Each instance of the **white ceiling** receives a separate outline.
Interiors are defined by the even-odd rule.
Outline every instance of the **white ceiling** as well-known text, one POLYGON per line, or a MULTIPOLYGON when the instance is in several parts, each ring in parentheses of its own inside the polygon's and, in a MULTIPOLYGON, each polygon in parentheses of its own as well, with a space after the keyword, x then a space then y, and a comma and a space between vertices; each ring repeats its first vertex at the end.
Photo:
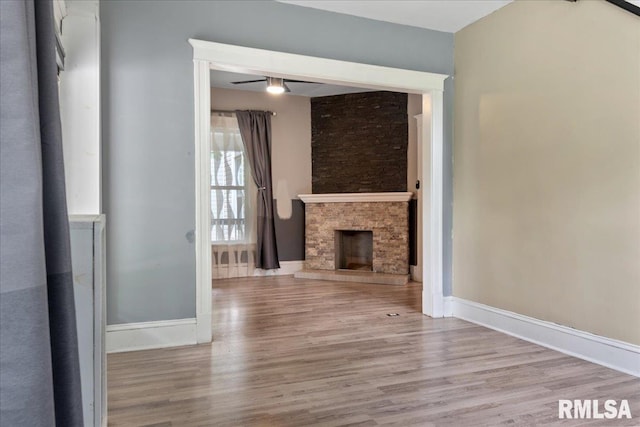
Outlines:
POLYGON ((399 24, 453 33, 510 3, 513 0, 415 0, 411 1, 403 0, 388 1, 380 0, 276 0, 280 2, 340 13, 399 24))

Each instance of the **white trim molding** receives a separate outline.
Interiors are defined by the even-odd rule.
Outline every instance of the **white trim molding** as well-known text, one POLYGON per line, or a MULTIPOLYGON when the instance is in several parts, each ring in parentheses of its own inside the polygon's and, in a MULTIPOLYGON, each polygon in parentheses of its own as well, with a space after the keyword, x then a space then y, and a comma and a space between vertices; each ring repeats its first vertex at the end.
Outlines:
POLYGON ((324 83, 340 83, 350 86, 374 89, 416 93, 423 93, 435 89, 442 91, 444 87, 444 80, 449 76, 442 74, 401 69, 295 54, 225 44, 194 39, 189 39, 189 43, 193 46, 193 59, 211 62, 213 67, 221 70, 252 74, 263 74, 267 71, 269 76, 276 77, 303 79, 324 83))
POLYGON ((640 346, 600 336, 579 330, 478 303, 458 298, 452 297, 453 316, 474 323, 490 328, 545 347, 629 374, 640 378, 640 346))
POLYGON ((306 204, 311 203, 351 203, 374 202, 408 202, 414 194, 410 192, 384 192, 382 193, 338 193, 316 194, 301 194, 297 196, 306 204))
MULTIPOLYGON (((423 256, 425 236, 425 225, 423 212, 426 207, 423 203, 424 193, 423 166, 425 159, 423 151, 425 146, 430 147, 430 140, 424 140, 425 134, 423 131, 425 124, 429 124, 431 120, 431 110, 425 111, 423 101, 422 112, 414 117, 416 121, 417 141, 416 177, 419 182, 423 183, 423 185, 418 185, 413 193, 413 198, 416 199, 416 252, 415 256, 417 261, 415 266, 410 266, 410 274, 412 280, 422 283, 424 278, 422 265, 424 261, 423 256)), ((430 134, 430 130, 426 133, 430 134)))
POLYGON ((197 344, 196 318, 185 319, 144 322, 110 325, 106 326, 106 349, 107 353, 111 353, 179 346, 197 344))
POLYGON ((212 342, 212 300, 211 287, 212 283, 211 260, 211 238, 210 234, 211 218, 210 185, 211 181, 210 148, 209 136, 210 132, 210 95, 203 96, 202 93, 210 94, 210 71, 208 61, 194 60, 195 134, 195 155, 196 229, 195 238, 196 260, 196 299, 197 343, 212 342))
POLYGON ((210 172, 207 167, 209 160, 210 102, 209 73, 211 69, 304 80, 375 89, 418 94, 422 96, 423 114, 421 119, 422 161, 423 169, 419 180, 424 183, 425 193, 421 201, 423 220, 422 259, 423 313, 433 317, 443 317, 442 248, 443 164, 442 153, 444 137, 444 113, 443 98, 444 82, 448 75, 366 64, 259 49, 193 39, 188 39, 193 49, 194 71, 194 85, 196 189, 196 301, 198 325, 198 342, 211 341, 211 323, 207 323, 211 316, 211 261, 209 237, 210 172))
POLYGON ((421 140, 424 144, 429 140, 429 146, 422 147, 422 167, 420 180, 425 184, 420 203, 421 205, 423 231, 422 269, 423 279, 422 309, 424 314, 434 318, 444 317, 443 286, 443 184, 444 104, 443 91, 433 89, 428 97, 423 96, 423 122, 421 128, 421 140), (425 122, 425 117, 430 117, 430 122, 425 122), (432 113, 426 116, 427 111, 432 113))
POLYGON ((453 305, 454 297, 450 296, 445 296, 447 297, 443 297, 443 317, 453 317, 453 305))

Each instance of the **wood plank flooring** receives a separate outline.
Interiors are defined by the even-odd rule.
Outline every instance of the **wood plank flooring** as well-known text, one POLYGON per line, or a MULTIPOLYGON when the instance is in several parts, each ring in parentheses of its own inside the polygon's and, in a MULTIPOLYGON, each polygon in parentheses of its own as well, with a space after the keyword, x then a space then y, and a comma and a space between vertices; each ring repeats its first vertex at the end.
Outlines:
POLYGON ((400 286, 314 281, 283 276, 215 281, 213 290, 214 340, 212 344, 108 355, 108 412, 109 426, 375 426, 379 425, 422 426, 541 425, 640 425, 640 380, 455 318, 431 319, 420 313, 421 285, 416 283, 400 286), (558 420, 558 399, 629 399, 633 420, 558 420), (388 312, 400 315, 388 318, 388 312))

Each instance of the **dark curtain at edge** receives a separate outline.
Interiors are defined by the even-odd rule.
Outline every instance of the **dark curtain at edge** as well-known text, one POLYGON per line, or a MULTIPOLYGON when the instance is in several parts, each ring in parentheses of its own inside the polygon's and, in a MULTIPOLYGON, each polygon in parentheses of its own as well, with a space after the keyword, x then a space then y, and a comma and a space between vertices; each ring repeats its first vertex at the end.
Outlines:
POLYGON ((0 96, 1 100, 0 125, 1 133, 0 250, 2 258, 0 280, 0 425, 15 426, 83 426, 76 324, 66 203, 55 53, 55 42, 52 1, 43 0, 2 0, 0 4, 0 96))
POLYGON ((241 137, 245 145, 253 179, 258 189, 256 209, 257 213, 257 229, 256 268, 269 269, 280 268, 276 242, 273 201, 271 161, 271 113, 259 111, 236 111, 241 137))

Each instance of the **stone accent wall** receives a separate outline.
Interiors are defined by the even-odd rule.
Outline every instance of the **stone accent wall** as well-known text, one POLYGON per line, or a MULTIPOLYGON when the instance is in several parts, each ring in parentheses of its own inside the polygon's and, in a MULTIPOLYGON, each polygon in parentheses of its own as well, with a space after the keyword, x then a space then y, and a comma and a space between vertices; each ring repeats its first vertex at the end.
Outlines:
POLYGON ((407 191, 407 155, 408 137, 407 94, 381 91, 311 98, 312 155, 312 190, 313 194, 332 193, 389 192, 407 191))
POLYGON ((306 215, 305 223, 306 227, 305 263, 306 269, 336 270, 335 254, 335 230, 371 230, 373 234, 373 271, 377 272, 395 274, 409 274, 408 210, 408 202, 357 202, 355 203, 310 203, 305 205, 306 215))

